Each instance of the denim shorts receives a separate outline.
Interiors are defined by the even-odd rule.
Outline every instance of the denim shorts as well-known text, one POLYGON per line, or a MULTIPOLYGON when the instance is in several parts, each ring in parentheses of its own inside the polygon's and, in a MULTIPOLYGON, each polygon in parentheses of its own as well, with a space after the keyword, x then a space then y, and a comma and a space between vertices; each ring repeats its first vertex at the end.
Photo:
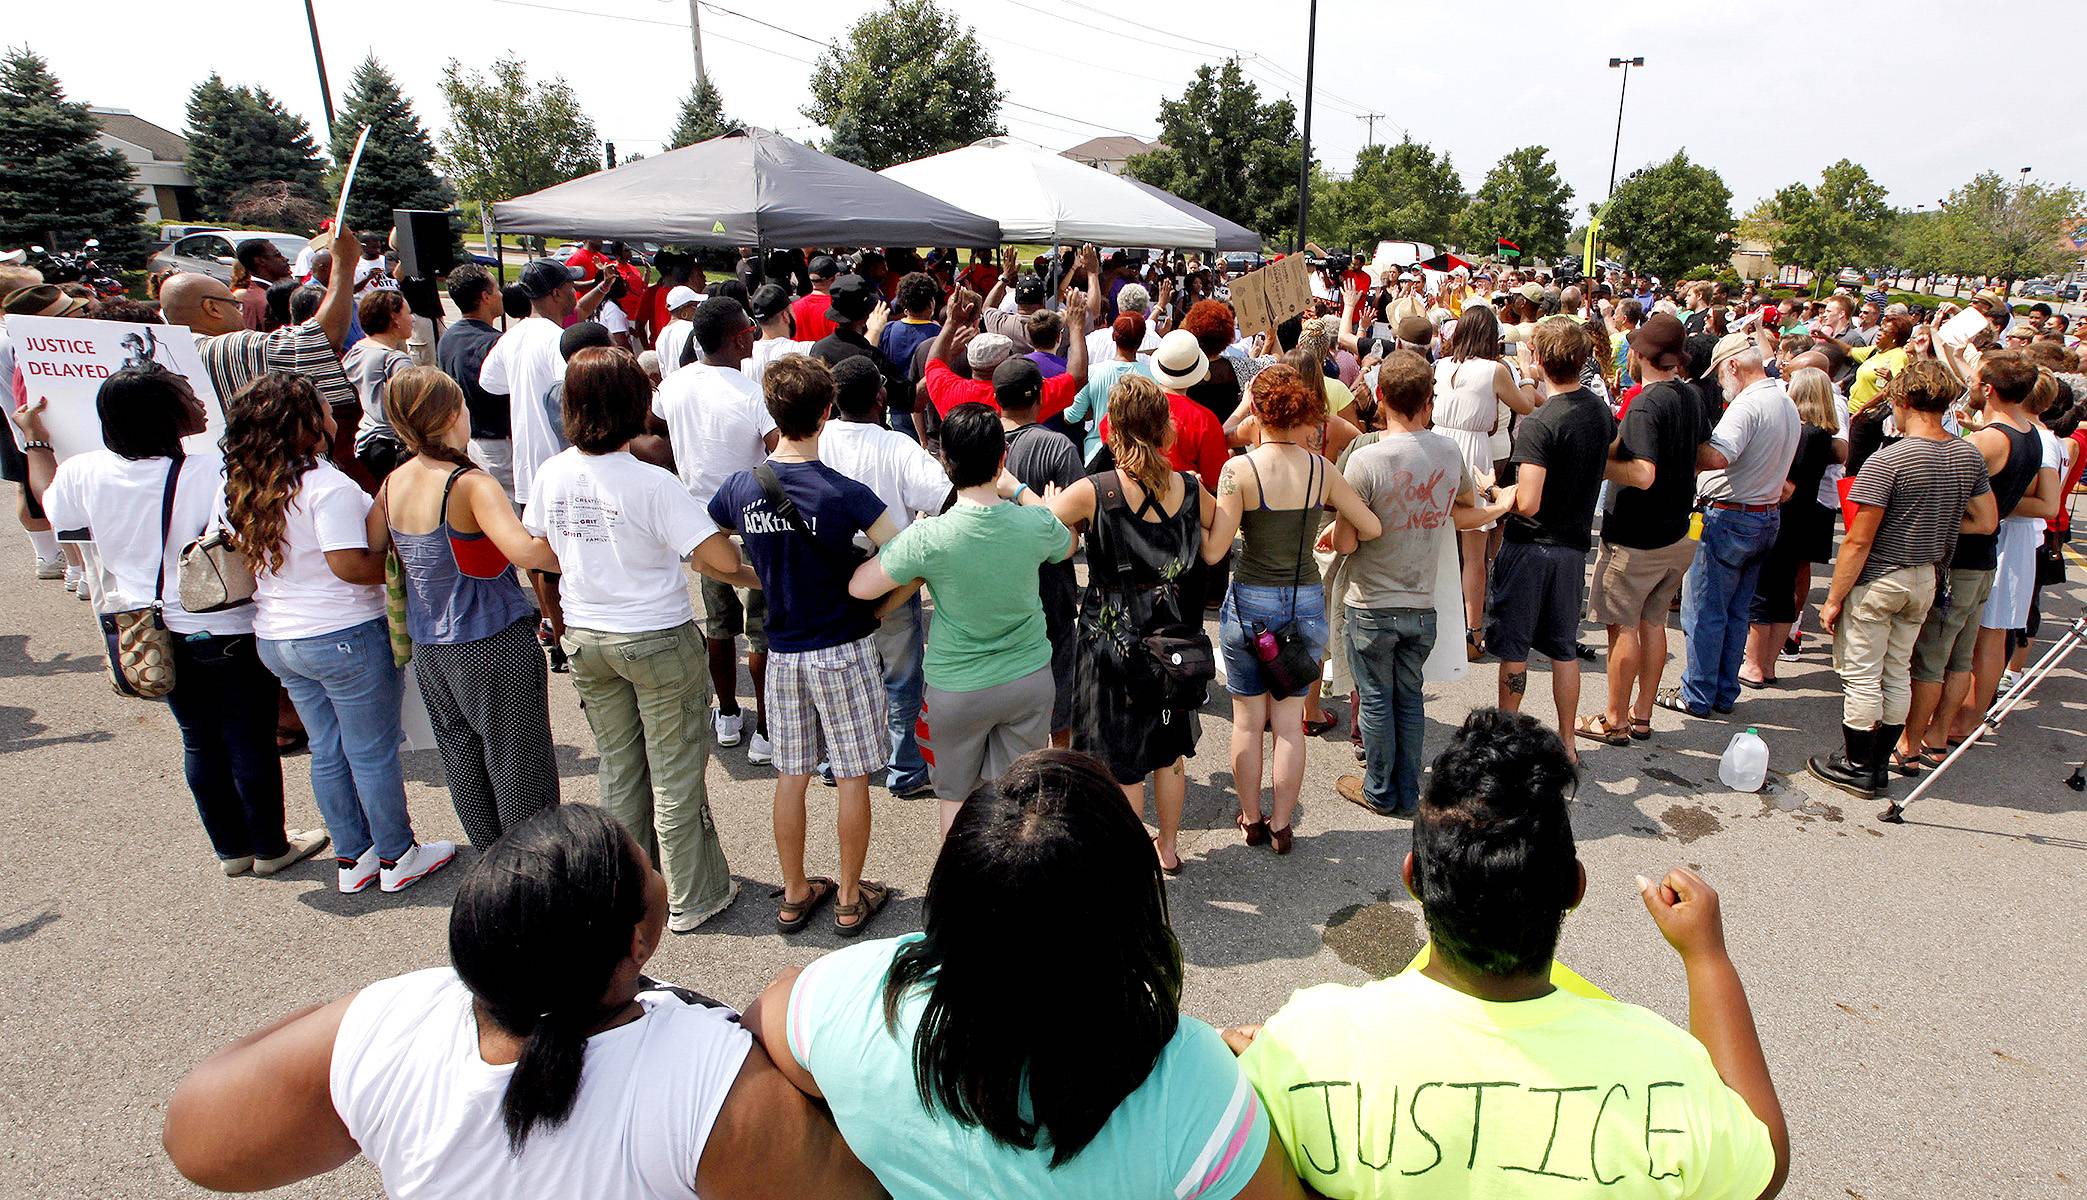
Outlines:
POLYGON ((1329 633, 1323 586, 1314 580, 1299 587, 1242 584, 1235 580, 1227 593, 1219 611, 1220 641, 1227 691, 1236 696, 1259 696, 1269 690, 1261 675, 1260 661, 1252 646, 1256 622, 1275 633, 1295 623, 1307 641, 1314 657, 1323 660, 1329 633))

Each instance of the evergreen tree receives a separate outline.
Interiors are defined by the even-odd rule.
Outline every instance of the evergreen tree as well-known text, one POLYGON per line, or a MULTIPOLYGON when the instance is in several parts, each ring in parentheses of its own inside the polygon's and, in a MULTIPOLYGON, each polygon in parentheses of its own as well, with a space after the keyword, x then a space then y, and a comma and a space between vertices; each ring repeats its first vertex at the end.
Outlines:
POLYGON ((1288 245, 1296 217, 1298 157, 1301 152, 1295 108, 1289 98, 1263 98, 1258 85, 1243 73, 1236 58, 1217 66, 1203 64, 1178 99, 1162 99, 1158 116, 1162 146, 1150 152, 1133 156, 1125 166, 1128 174, 1255 230, 1277 245, 1288 245))
POLYGON ((0 247, 46 244, 53 249, 73 249, 90 237, 101 241, 98 256, 108 264, 141 266, 151 243, 151 235, 141 222, 144 206, 136 191, 129 162, 120 152, 97 143, 100 127, 84 104, 66 101, 63 89, 43 58, 24 46, 9 50, 0 61, 0 191, 0 247))
POLYGON ((681 102, 677 121, 668 141, 668 149, 678 148, 719 136, 739 124, 724 113, 721 95, 707 72, 701 79, 694 83, 681 102))
POLYGON ((187 111, 190 152, 186 165, 196 182, 202 207, 212 219, 227 219, 243 192, 277 182, 285 184, 289 194, 318 205, 323 201, 324 168, 308 124, 293 114, 264 89, 228 86, 214 72, 192 91, 187 111))
POLYGON ((365 125, 370 131, 347 210, 348 225, 366 236, 391 228, 393 209, 447 210, 453 202, 453 192, 434 172, 434 144, 392 75, 372 54, 359 65, 351 80, 329 150, 335 166, 326 191, 335 197, 357 136, 365 125))
POLYGON ((222 219, 241 183, 241 175, 228 156, 239 98, 215 70, 191 90, 185 113, 188 147, 184 164, 195 184, 202 214, 213 219, 222 219))

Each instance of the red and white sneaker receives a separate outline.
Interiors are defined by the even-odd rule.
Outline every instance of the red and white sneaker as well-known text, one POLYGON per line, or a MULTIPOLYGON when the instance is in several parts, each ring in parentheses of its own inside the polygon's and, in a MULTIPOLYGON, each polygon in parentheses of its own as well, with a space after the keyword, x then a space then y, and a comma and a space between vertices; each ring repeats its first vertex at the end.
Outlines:
POLYGON ((335 858, 338 869, 338 890, 344 894, 354 894, 366 889, 380 874, 380 863, 375 849, 372 845, 358 859, 335 858))
POLYGON ((453 842, 436 841, 423 844, 417 843, 403 856, 394 863, 381 864, 381 890, 387 894, 401 891, 450 863, 455 858, 456 848, 453 842))

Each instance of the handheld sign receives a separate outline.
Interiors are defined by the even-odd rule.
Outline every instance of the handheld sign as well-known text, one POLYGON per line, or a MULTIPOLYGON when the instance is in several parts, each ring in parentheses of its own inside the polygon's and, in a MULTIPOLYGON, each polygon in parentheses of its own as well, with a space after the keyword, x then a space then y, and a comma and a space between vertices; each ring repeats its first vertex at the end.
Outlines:
POLYGON ((364 126, 356 141, 343 178, 336 211, 331 228, 335 230, 342 228, 346 208, 359 165, 370 131, 370 126, 364 126))
POLYGON ((155 363, 186 378, 206 410, 208 431, 195 436, 197 446, 214 446, 225 430, 221 407, 209 375, 200 362, 192 333, 183 326, 17 315, 7 321, 26 402, 48 401, 45 418, 55 454, 61 461, 79 453, 104 448, 96 399, 103 380, 125 367, 155 363))

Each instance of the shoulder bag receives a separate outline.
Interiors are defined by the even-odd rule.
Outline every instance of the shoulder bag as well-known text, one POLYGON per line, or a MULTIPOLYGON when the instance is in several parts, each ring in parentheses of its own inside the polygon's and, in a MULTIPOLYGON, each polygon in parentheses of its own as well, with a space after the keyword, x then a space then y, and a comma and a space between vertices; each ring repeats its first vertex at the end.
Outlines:
POLYGON ((155 561, 155 585, 153 601, 149 606, 99 615, 112 672, 112 684, 119 694, 152 701, 168 695, 176 685, 173 637, 162 618, 166 550, 179 476, 184 460, 178 453, 171 461, 163 491, 158 552, 155 561))
POLYGON ((252 604, 256 583, 251 561, 232 542, 223 521, 214 516, 211 524, 199 536, 184 547, 178 559, 177 585, 182 607, 189 613, 212 613, 252 604))
POLYGON ((781 485, 780 479, 769 461, 764 459, 752 472, 772 510, 800 536, 815 555, 843 572, 843 587, 856 568, 872 556, 851 541, 842 549, 819 540, 781 485))
MULTIPOLYGON (((1154 698, 1161 707, 1161 724, 1170 724, 1174 712, 1199 710, 1208 698, 1208 688, 1216 676, 1215 656, 1211 641, 1199 622, 1159 622, 1141 635, 1130 638, 1125 659, 1139 664, 1154 684, 1154 698)), ((1093 477, 1100 504, 1128 508, 1122 494, 1121 472, 1112 470, 1093 477)), ((1127 591, 1140 587, 1132 579, 1133 569, 1126 555, 1114 554, 1112 566, 1118 586, 1127 591)), ((1191 474, 1183 503, 1197 503, 1201 484, 1191 474)))

